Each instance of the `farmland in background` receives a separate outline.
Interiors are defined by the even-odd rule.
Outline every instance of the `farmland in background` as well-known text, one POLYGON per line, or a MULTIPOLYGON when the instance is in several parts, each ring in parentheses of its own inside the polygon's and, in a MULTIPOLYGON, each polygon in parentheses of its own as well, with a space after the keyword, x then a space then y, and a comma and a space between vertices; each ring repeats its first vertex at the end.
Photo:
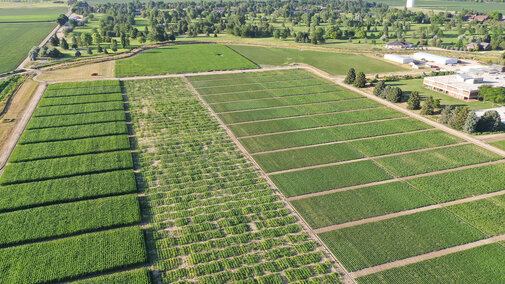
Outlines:
POLYGON ((17 22, 56 22, 57 17, 61 14, 65 14, 67 12, 67 8, 65 6, 47 7, 42 7, 30 8, 26 7, 12 8, 3 8, 0 3, 0 23, 10 22, 8 23, 17 22))
POLYGON ((291 211, 238 148, 205 107, 190 90, 182 78, 124 81, 138 151, 138 167, 142 190, 146 197, 146 211, 150 213, 148 249, 155 252, 153 256, 153 268, 158 271, 156 278, 163 283, 172 283, 180 281, 196 281, 206 283, 238 282, 255 280, 259 283, 282 283, 308 279, 317 283, 339 283, 340 277, 318 245, 308 234, 291 211))
POLYGON ((505 256, 502 246, 489 260, 482 262, 483 252, 497 244, 373 274, 363 269, 505 234, 504 191, 505 179, 500 176, 505 168, 502 156, 408 117, 403 113, 388 108, 342 87, 320 79, 303 70, 289 70, 187 77, 192 85, 249 152, 252 157, 314 230, 330 250, 349 272, 363 273, 359 282, 405 279, 413 283, 426 280, 426 275, 415 271, 435 271, 429 277, 443 282, 454 277, 456 282, 466 280, 500 279, 503 268, 499 263, 505 256), (437 265, 445 266, 448 270, 437 269, 437 265), (463 255, 473 255, 462 262, 463 255), (442 207, 435 205, 455 201, 442 207), (383 216, 399 212, 398 216, 383 216), (350 222, 363 221, 360 225, 350 222), (421 208, 419 212, 409 210, 421 208))
MULTIPOLYGON (((96 81, 90 82, 54 84, 49 86, 22 136, 0 178, 0 219, 2 223, 0 247, 0 270, 2 274, 1 283, 34 283, 70 280, 141 265, 147 261, 147 255, 144 234, 138 225, 141 217, 125 114, 119 81, 96 81)), ((115 282, 127 279, 137 279, 139 283, 150 283, 150 278, 145 269, 121 272, 97 278, 90 278, 86 283, 99 283, 105 279, 115 282)))
POLYGON ((197 72, 219 70, 246 69, 257 68, 257 65, 242 56, 226 46, 222 45, 206 44, 192 44, 188 45, 178 45, 144 51, 140 54, 133 57, 116 61, 115 70, 116 76, 121 77, 132 76, 151 75, 170 73, 178 73, 197 72))

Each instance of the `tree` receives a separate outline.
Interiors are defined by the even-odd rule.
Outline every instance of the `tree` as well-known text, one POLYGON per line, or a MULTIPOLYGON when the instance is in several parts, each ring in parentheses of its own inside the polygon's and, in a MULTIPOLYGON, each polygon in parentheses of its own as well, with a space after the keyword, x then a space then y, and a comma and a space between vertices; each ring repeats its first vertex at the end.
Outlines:
POLYGON ((120 40, 121 40, 121 44, 123 48, 127 48, 129 46, 130 42, 128 37, 125 33, 121 33, 120 40))
POLYGON ((478 119, 475 113, 476 112, 470 112, 468 115, 463 127, 463 131, 467 133, 474 133, 477 131, 478 119))
POLYGON ((434 113, 433 101, 433 97, 430 96, 427 100, 423 102, 422 106, 421 111, 420 113, 423 115, 433 115, 434 113))
POLYGON ((111 50, 115 52, 118 50, 117 45, 117 40, 115 39, 113 39, 111 45, 111 50))
POLYGON ((31 61, 35 61, 39 55, 40 48, 37 46, 35 46, 30 50, 28 55, 31 61))
POLYGON ((54 47, 58 46, 60 42, 57 36, 55 34, 54 36, 50 38, 50 44, 54 47))
POLYGON ((443 124, 449 125, 451 123, 453 110, 452 106, 448 105, 442 109, 439 119, 439 122, 443 124))
POLYGON ((449 125, 455 129, 460 130, 462 130, 467 119, 469 110, 468 107, 458 107, 453 110, 452 115, 451 121, 450 121, 449 125))
POLYGON ((97 52, 100 53, 104 52, 103 51, 103 49, 100 44, 98 44, 97 48, 97 52))
POLYGON ((66 40, 64 39, 66 38, 62 38, 62 40, 60 42, 60 47, 65 50, 68 50, 69 48, 69 46, 66 40))
POLYGON ((418 91, 413 91, 409 97, 408 102, 407 109, 412 110, 417 110, 421 108, 420 102, 421 104, 421 99, 418 91))
POLYGON ((140 44, 144 44, 146 41, 145 37, 141 36, 139 38, 138 36, 138 41, 140 44))
POLYGON ((65 23, 67 23, 69 19, 68 18, 65 14, 60 14, 57 19, 58 24, 61 26, 65 25, 65 23))
POLYGON ((87 49, 87 54, 92 55, 93 54, 92 49, 93 48, 89 47, 87 49))
POLYGON ((353 86, 360 88, 364 88, 366 85, 366 76, 363 72, 359 72, 357 75, 356 79, 353 84, 355 85, 353 86))
POLYGON ((94 33, 92 36, 93 41, 95 44, 99 44, 102 43, 103 39, 101 35, 98 33, 94 33))
POLYGON ((81 39, 82 43, 83 43, 88 46, 92 44, 92 36, 87 32, 83 32, 81 35, 81 39))
POLYGON ((384 82, 385 81, 379 81, 375 86, 373 93, 376 96, 381 96, 381 95, 384 90, 386 86, 384 82))
POLYGON ((75 53, 75 57, 80 57, 81 55, 81 53, 78 49, 75 53))
POLYGON ((493 110, 489 110, 484 113, 479 120, 477 128, 480 132, 492 132, 497 131, 500 127, 501 123, 501 119, 499 114, 498 112, 493 110))
POLYGON ((347 75, 344 81, 344 83, 349 84, 353 84, 356 79, 356 75, 355 70, 354 68, 350 68, 348 71, 347 75))
POLYGON ((386 89, 385 90, 386 94, 385 95, 387 100, 394 103, 400 102, 402 95, 403 92, 402 91, 399 87, 391 87, 386 89))
POLYGON ((57 49, 58 48, 52 47, 48 49, 46 53, 47 56, 53 58, 62 58, 63 56, 63 54, 57 49))

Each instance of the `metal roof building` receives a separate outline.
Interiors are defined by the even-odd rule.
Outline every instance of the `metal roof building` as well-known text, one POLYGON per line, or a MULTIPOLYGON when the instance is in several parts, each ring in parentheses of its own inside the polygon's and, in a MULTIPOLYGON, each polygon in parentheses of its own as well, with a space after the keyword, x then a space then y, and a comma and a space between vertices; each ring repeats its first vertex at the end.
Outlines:
POLYGON ((409 57, 404 56, 396 54, 385 54, 384 57, 384 59, 399 63, 403 64, 407 64, 413 62, 413 59, 409 57))
POLYGON ((429 53, 423 52, 417 52, 419 53, 414 53, 413 57, 417 60, 421 60, 430 62, 434 62, 438 64, 444 65, 451 64, 456 64, 458 63, 458 59, 429 53))

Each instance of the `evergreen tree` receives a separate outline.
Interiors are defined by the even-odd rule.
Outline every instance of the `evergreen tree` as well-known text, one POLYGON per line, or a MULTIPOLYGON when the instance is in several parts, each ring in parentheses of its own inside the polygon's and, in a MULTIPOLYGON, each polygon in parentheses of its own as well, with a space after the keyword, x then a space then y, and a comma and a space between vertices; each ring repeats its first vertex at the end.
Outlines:
POLYGON ((81 53, 78 49, 75 53, 75 57, 80 57, 81 55, 81 53))
POLYGON ((87 50, 87 54, 91 55, 92 54, 93 54, 91 47, 88 47, 87 50))
POLYGON ((104 52, 103 51, 103 49, 100 44, 98 44, 97 48, 97 52, 100 53, 104 52))
POLYGON ((450 123, 451 122, 453 109, 452 108, 449 104, 442 109, 441 114, 439 118, 439 122, 443 124, 449 125, 450 123))
POLYGON ((353 84, 356 79, 356 75, 355 70, 354 68, 350 68, 348 71, 347 75, 344 81, 344 83, 349 84, 353 84))
POLYGON ((115 39, 113 39, 111 45, 111 50, 115 52, 118 50, 117 47, 117 40, 115 39))
POLYGON ((360 88, 364 88, 366 85, 366 76, 363 72, 359 72, 357 75, 356 80, 354 82, 354 86, 360 88))
POLYGON ((413 91, 409 97, 408 102, 407 109, 412 110, 417 110, 421 108, 420 104, 421 102, 419 92, 415 91, 413 91))
POLYGON ((64 50, 68 50, 69 48, 69 46, 66 40, 64 39, 66 38, 62 38, 62 40, 60 42, 60 47, 64 49, 64 50))
POLYGON ((60 42, 57 36, 55 34, 54 36, 50 38, 50 44, 54 47, 58 46, 60 42))
POLYGON ((491 110, 490 111, 486 111, 479 120, 477 128, 479 132, 492 132, 497 131, 500 127, 501 123, 501 119, 500 116, 497 111, 491 110))
POLYGON ((403 93, 401 89, 398 87, 391 87, 387 89, 386 95, 386 99, 391 102, 396 103, 401 101, 402 93, 403 93))
POLYGON ((467 133, 474 133, 477 131, 478 119, 475 113, 476 112, 470 112, 468 115, 463 127, 463 131, 467 133))
POLYGON ((384 81, 379 81, 375 86, 373 93, 376 96, 380 96, 384 90, 386 86, 385 85, 384 81))
POLYGON ((430 96, 423 104, 420 113, 423 115, 433 115, 434 113, 433 101, 433 97, 430 96))
POLYGON ((453 121, 454 121, 452 126, 453 128, 458 130, 462 130, 464 126, 467 119, 469 110, 468 107, 457 107, 453 113, 453 121))

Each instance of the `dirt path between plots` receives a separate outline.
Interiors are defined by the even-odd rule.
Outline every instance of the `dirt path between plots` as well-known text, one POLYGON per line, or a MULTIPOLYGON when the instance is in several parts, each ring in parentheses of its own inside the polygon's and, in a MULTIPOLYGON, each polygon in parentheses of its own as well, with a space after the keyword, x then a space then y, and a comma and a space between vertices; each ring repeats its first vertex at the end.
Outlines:
POLYGON ((390 269, 407 265, 431 259, 436 258, 450 254, 463 251, 488 244, 496 243, 501 241, 505 241, 505 234, 465 244, 448 248, 412 257, 388 263, 364 269, 350 273, 352 277, 360 277, 390 269))
POLYGON ((388 183, 399 181, 408 180, 423 177, 446 173, 451 172, 489 165, 501 163, 505 163, 505 159, 475 164, 448 169, 431 172, 419 174, 403 177, 393 177, 389 179, 381 181, 362 184, 345 187, 327 190, 319 192, 310 193, 287 198, 289 201, 303 199, 318 196, 325 195, 337 192, 352 190, 361 188, 366 187, 388 183))
POLYGON ((27 125, 41 98, 46 88, 46 84, 39 84, 25 111, 23 115, 17 122, 6 142, 3 148, 4 149, 0 154, 0 176, 6 164, 20 137, 27 125))
POLYGON ((318 234, 321 233, 340 229, 364 224, 371 223, 403 216, 426 211, 448 207, 454 205, 476 201, 497 196, 504 195, 505 193, 505 189, 500 191, 495 192, 474 196, 470 197, 448 202, 431 205, 402 211, 379 216, 362 219, 325 227, 314 229, 314 232, 318 234))
POLYGON ((340 263, 337 259, 313 231, 308 224, 293 206, 289 203, 284 195, 280 192, 276 186, 270 179, 242 145, 231 131, 199 94, 186 77, 183 77, 190 89, 207 109, 225 131, 233 142, 255 167, 260 174, 275 191, 276 193, 297 218, 305 231, 315 240, 319 243, 319 249, 325 252, 325 255, 330 255, 335 263, 335 267, 342 277, 344 283, 356 283, 353 278, 349 275, 347 271, 340 263))

